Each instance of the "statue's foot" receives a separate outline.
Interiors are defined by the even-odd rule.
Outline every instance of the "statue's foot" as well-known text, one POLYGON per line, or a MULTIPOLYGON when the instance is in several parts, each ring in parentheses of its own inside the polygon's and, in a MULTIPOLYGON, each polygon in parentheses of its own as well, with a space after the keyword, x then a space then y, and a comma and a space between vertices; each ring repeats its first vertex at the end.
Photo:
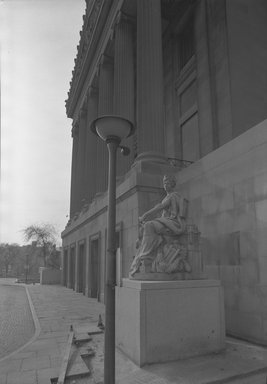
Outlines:
POLYGON ((139 272, 139 269, 136 269, 129 272, 129 278, 133 278, 136 273, 139 272))

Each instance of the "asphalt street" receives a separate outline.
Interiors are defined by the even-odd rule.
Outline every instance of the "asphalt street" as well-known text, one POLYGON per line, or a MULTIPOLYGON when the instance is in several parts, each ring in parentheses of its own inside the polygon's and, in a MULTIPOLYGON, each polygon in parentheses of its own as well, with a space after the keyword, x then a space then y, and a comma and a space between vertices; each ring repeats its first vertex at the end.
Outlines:
POLYGON ((34 334, 35 329, 26 291, 23 286, 5 285, 0 278, 0 359, 8 355, 22 346, 29 341, 34 334))

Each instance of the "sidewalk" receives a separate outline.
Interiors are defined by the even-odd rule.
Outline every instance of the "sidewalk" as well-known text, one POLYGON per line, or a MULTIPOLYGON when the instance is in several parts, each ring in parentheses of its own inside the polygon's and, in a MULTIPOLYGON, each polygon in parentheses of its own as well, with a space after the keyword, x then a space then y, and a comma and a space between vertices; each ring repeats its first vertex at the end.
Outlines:
MULTIPOLYGON (((71 324, 74 328, 97 324, 99 314, 104 318, 104 305, 64 287, 58 286, 50 286, 30 285, 26 287, 30 297, 36 330, 33 339, 21 349, 0 361, 0 384, 51 384, 50 378, 58 376, 60 366, 66 347, 71 324)), ((141 369, 134 364, 117 350, 116 357, 116 384, 123 384, 202 384, 206 383, 261 384, 266 384, 267 368, 267 349, 233 339, 227 339, 227 349, 222 353, 162 364, 148 365, 141 369)), ((85 384, 95 384, 103 382, 103 334, 94 335, 91 345, 95 351, 95 356, 91 358, 90 365, 92 372, 90 376, 69 381, 66 383, 85 384)))

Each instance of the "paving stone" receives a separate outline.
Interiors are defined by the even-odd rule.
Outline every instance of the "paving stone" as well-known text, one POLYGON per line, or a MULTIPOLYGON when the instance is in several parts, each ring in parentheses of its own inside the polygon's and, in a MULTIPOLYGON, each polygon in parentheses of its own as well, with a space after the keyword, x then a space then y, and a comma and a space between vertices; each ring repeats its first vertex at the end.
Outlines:
MULTIPOLYGON (((37 371, 37 375, 38 383, 42 381, 49 380, 52 378, 57 378, 59 374, 59 367, 55 367, 53 368, 38 369, 37 371)), ((52 382, 48 383, 51 384, 51 383, 52 382)))
POLYGON ((50 356, 50 363, 52 368, 56 368, 55 367, 57 368, 60 367, 62 362, 63 356, 50 356))
POLYGON ((28 371, 26 372, 14 372, 8 373, 7 378, 7 384, 36 384, 37 382, 37 380, 36 371, 28 371))
POLYGON ((22 361, 24 360, 20 359, 9 359, 2 361, 0 364, 0 372, 1 374, 9 372, 19 372, 21 367, 22 361))
POLYGON ((37 349, 36 354, 37 357, 46 356, 50 356, 48 357, 55 356, 59 356, 61 355, 61 351, 58 347, 57 345, 57 347, 53 348, 55 347, 40 350, 38 351, 37 349))
POLYGON ((36 357, 37 353, 36 351, 25 351, 25 350, 21 352, 17 352, 16 354, 12 355, 12 359, 14 360, 19 359, 23 359, 31 357, 32 358, 36 357))
POLYGON ((51 362, 49 356, 42 356, 44 357, 30 358, 24 359, 21 366, 21 371, 27 371, 37 369, 46 368, 50 368, 51 366, 51 362))
POLYGON ((6 384, 7 380, 7 374, 0 374, 0 383, 2 384, 6 384))

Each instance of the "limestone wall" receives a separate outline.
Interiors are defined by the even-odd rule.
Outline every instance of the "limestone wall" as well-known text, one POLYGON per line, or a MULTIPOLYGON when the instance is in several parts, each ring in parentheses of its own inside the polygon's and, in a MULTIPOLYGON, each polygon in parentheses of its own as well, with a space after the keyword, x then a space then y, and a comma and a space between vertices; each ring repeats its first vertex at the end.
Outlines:
POLYGON ((181 191, 190 202, 190 215, 193 222, 197 224, 202 234, 202 251, 205 268, 210 278, 221 278, 225 292, 226 328, 229 333, 255 341, 267 343, 267 210, 267 119, 260 124, 250 129, 235 139, 206 156, 188 168, 180 172, 178 178, 181 191))
POLYGON ((232 104, 233 136, 235 137, 261 121, 267 118, 266 99, 266 95, 267 79, 266 75, 267 55, 267 2, 264 0, 250 1, 252 0, 226 0, 227 28, 229 56, 229 66, 231 81, 231 98, 232 104))

